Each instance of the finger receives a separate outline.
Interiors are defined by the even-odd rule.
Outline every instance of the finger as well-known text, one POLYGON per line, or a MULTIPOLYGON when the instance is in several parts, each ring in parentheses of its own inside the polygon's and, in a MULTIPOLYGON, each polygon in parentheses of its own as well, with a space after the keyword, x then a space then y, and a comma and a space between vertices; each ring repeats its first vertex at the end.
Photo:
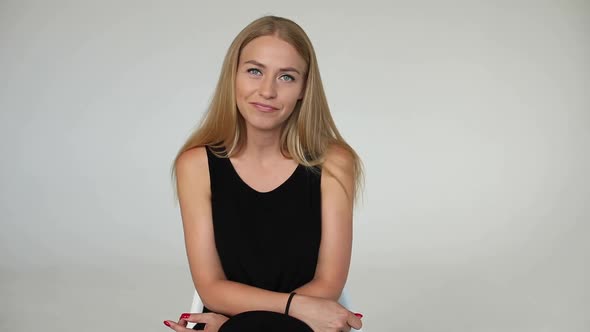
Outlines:
POLYGON ((186 320, 181 317, 181 319, 180 317, 177 324, 181 326, 186 327, 188 323, 186 320))
POLYGON ((212 317, 213 313, 183 313, 180 317, 181 321, 197 323, 206 323, 210 321, 212 317))
POLYGON ((186 327, 188 323, 188 321, 186 319, 191 315, 188 313, 182 313, 178 321, 178 324, 182 326, 186 327))
POLYGON ((362 327, 362 322, 360 318, 362 315, 360 317, 351 312, 349 315, 348 319, 347 321, 348 325, 357 330, 361 329, 362 327))
POLYGON ((178 324, 185 327, 187 326, 187 320, 185 318, 189 316, 191 314, 185 313, 184 313, 179 317, 177 325, 178 324))
POLYGON ((176 322, 168 320, 166 320, 165 322, 164 320, 164 324, 169 327, 173 330, 177 332, 185 332, 194 331, 185 327, 176 323, 176 322))

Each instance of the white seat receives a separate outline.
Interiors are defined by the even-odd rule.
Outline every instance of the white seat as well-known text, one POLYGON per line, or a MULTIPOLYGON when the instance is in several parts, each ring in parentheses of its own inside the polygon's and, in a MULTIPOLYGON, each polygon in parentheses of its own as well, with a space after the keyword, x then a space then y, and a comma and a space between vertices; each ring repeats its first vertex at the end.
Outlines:
MULTIPOLYGON (((197 291, 195 290, 191 307, 190 313, 198 313, 202 312, 203 308, 203 304, 197 291)), ((340 298, 338 302, 344 307, 351 311, 355 312, 351 306, 349 296, 347 291, 345 287, 342 293, 340 298)), ((188 323, 187 328, 192 328, 196 324, 192 323, 188 323)), ((355 330, 357 331, 363 331, 362 330, 355 330)))

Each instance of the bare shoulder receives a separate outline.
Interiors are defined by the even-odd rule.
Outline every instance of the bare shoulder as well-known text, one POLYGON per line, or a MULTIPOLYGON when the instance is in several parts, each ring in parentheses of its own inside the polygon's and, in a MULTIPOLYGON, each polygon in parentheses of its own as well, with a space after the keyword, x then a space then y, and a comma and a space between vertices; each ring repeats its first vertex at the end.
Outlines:
POLYGON ((331 144, 327 150, 322 167, 321 186, 323 192, 325 192, 327 196, 332 196, 339 195, 342 191, 351 203, 354 196, 355 176, 354 172, 355 166, 355 160, 353 154, 344 146, 337 144, 331 144))
POLYGON ((206 149, 203 145, 199 147, 196 147, 188 150, 182 153, 179 157, 176 165, 177 169, 186 168, 192 169, 195 167, 201 168, 208 165, 207 164, 208 161, 206 149))
POLYGON ((333 143, 327 149, 324 161, 324 166, 336 176, 352 176, 353 174, 355 160, 353 155, 347 148, 340 144, 333 143))
POLYGON ((196 147, 182 153, 176 162, 176 168, 177 182, 179 189, 185 185, 193 188, 197 187, 202 189, 208 187, 209 181, 209 175, 207 151, 205 147, 196 147))

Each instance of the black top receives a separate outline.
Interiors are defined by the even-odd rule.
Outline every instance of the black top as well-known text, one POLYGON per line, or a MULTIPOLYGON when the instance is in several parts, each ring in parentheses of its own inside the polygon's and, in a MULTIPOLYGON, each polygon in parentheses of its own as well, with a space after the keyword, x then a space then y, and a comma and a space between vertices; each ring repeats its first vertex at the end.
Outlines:
MULTIPOLYGON (((305 284, 313 279, 318 258, 321 234, 321 196, 320 185, 321 171, 315 173, 309 168, 299 164, 290 177, 277 188, 269 192, 257 192, 241 179, 228 158, 218 158, 207 146, 207 152, 211 190, 211 201, 215 243, 220 260, 227 279, 260 288, 277 292, 288 293, 305 284)), ((202 312, 211 312, 206 307, 202 312)))

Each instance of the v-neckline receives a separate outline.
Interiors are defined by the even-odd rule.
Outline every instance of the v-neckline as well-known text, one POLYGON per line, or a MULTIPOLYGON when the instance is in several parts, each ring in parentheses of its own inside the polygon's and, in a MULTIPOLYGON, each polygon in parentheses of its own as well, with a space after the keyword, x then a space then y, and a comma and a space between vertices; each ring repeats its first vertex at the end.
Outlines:
POLYGON ((233 173, 238 180, 240 182, 251 191, 257 194, 264 195, 271 194, 280 190, 288 184, 295 176, 295 175, 301 166, 302 165, 298 164, 289 177, 276 187, 269 191, 262 192, 255 189, 250 185, 246 183, 237 171, 232 162, 230 158, 226 158, 233 173))

